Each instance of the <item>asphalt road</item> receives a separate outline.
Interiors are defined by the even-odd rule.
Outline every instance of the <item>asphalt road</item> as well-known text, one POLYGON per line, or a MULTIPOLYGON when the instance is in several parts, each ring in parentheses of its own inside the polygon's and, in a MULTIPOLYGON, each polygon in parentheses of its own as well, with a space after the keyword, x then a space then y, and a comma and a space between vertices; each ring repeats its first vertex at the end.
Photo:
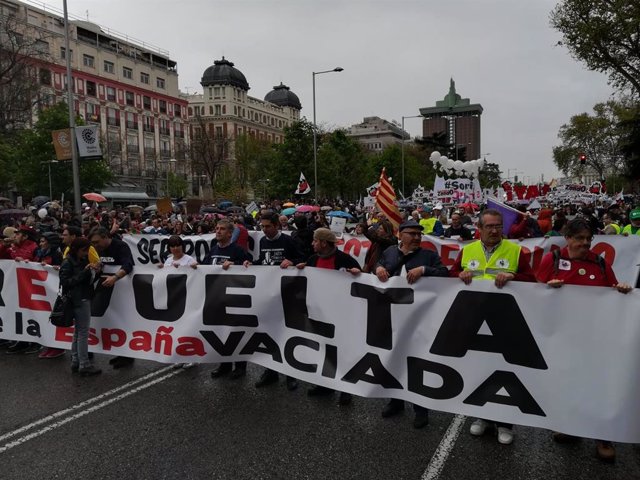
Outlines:
POLYGON ((70 374, 67 357, 42 361, 35 355, 7 355, 0 349, 0 480, 48 479, 366 479, 532 479, 603 480, 640 478, 640 447, 618 443, 616 464, 604 464, 595 457, 595 442, 587 439, 571 445, 555 445, 548 431, 517 426, 515 442, 509 446, 498 445, 495 436, 473 437, 468 432, 471 419, 432 411, 430 425, 421 430, 412 429, 412 410, 391 419, 381 419, 380 412, 386 400, 356 398, 351 406, 337 407, 337 395, 325 398, 308 398, 305 383, 296 392, 287 392, 283 378, 279 384, 256 390, 253 385, 263 368, 250 364, 247 376, 239 380, 210 378, 211 365, 201 365, 189 370, 176 370, 153 362, 137 360, 132 367, 115 371, 108 365, 108 356, 96 355, 96 364, 104 370, 101 376, 85 378, 70 374))

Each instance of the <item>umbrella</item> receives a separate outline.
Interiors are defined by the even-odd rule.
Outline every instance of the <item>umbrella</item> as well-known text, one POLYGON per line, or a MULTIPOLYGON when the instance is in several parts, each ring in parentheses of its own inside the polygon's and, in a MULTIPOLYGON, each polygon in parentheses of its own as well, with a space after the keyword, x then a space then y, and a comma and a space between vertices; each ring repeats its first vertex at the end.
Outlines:
POLYGON ((291 202, 287 202, 282 205, 284 207, 295 207, 295 204, 291 202))
POLYGON ((126 209, 135 210, 143 210, 144 208, 144 207, 137 205, 129 205, 125 207, 126 209))
POLYGON ((214 213, 218 214, 223 213, 225 212, 223 211, 218 208, 214 206, 204 206, 200 208, 200 213, 214 213))
POLYGON ((296 207, 296 211, 300 212, 305 213, 313 211, 318 211, 319 209, 319 207, 310 205, 302 205, 298 207, 296 207))
POLYGON ((0 197, 0 202, 11 202, 11 199, 4 197, 0 197))
POLYGON ((286 216, 288 216, 292 215, 296 212, 296 208, 292 207, 283 209, 281 213, 286 216))
POLYGON ((245 211, 242 207, 238 206, 232 206, 230 207, 226 208, 227 212, 238 213, 242 213, 245 211))
POLYGON ((27 216, 31 214, 29 211, 22 209, 3 209, 5 210, 0 210, 0 216, 19 217, 27 216))
POLYGON ((322 206, 321 209, 323 211, 328 211, 332 210, 332 207, 330 206, 322 206))
POLYGON ((227 200, 223 200, 218 204, 218 208, 223 209, 230 207, 233 205, 233 202, 227 200))
POLYGON ((354 217, 348 213, 343 211, 332 211, 327 214, 327 216, 332 217, 336 217, 349 219, 353 219, 354 217))
POLYGON ((85 199, 89 201, 93 201, 98 203, 102 202, 106 202, 107 200, 103 195, 96 193, 86 193, 82 195, 85 199))
POLYGON ((157 206, 156 203, 145 208, 144 209, 145 212, 151 211, 155 211, 157 210, 157 206))
POLYGON ((50 200, 49 197, 45 196, 41 195, 43 196, 37 196, 32 199, 32 203, 37 206, 39 206, 49 201, 50 200))

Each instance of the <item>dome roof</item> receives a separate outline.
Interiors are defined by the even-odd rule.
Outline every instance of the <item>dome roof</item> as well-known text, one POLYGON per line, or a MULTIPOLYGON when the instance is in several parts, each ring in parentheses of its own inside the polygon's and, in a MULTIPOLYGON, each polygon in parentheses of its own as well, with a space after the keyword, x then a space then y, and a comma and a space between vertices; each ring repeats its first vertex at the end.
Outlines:
POLYGON ((223 56, 221 60, 214 61, 214 65, 207 68, 204 72, 201 81, 201 85, 204 87, 215 85, 232 85, 240 88, 244 90, 249 90, 249 85, 244 75, 241 71, 234 67, 234 63, 227 60, 223 56))
POLYGON ((302 108, 300 101, 297 95, 290 91, 289 87, 282 83, 278 86, 274 86, 272 91, 269 92, 264 98, 265 101, 275 104, 279 106, 286 106, 295 108, 299 110, 302 108))

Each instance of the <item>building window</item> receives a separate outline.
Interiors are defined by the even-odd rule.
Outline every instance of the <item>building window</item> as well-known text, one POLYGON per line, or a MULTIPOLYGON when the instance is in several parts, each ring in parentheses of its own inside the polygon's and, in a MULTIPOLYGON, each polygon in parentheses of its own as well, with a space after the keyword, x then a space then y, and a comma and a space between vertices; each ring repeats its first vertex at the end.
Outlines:
POLYGON ((123 67, 123 77, 127 79, 132 79, 133 77, 133 71, 132 69, 127 67, 123 67))
POLYGON ((214 87, 214 96, 215 98, 219 98, 220 96, 220 87, 214 87))
POLYGON ((221 115, 222 111, 221 113, 221 106, 219 105, 215 105, 215 115, 221 115))
POLYGON ((189 116, 193 116, 193 111, 192 107, 188 107, 188 114, 189 116))
POLYGON ((116 101, 116 89, 113 87, 106 86, 106 92, 107 100, 112 101, 116 101))
POLYGON ((126 105, 133 106, 134 106, 134 93, 129 91, 126 91, 125 94, 126 101, 126 105))
POLYGON ((46 41, 39 39, 35 41, 34 47, 36 51, 42 54, 48 54, 49 52, 49 43, 46 41))
MULTIPOLYGON (((65 47, 60 47, 60 58, 62 59, 66 59, 66 51, 65 47)), ((73 60, 73 49, 70 49, 71 56, 72 62, 73 60)))
POLYGON ((178 104, 174 104, 174 115, 177 117, 181 117, 181 106, 178 104))
POLYGON ((221 126, 217 126, 216 128, 215 126, 215 136, 218 137, 222 137, 223 133, 223 128, 221 126))
POLYGON ((149 84, 149 74, 142 72, 140 74, 140 82, 144 84, 149 84))
POLYGON ((159 100, 159 109, 160 113, 167 113, 167 102, 164 100, 159 100))
POLYGON ((148 96, 143 96, 143 108, 147 110, 150 110, 151 108, 151 98, 148 96))
POLYGON ((106 60, 102 63, 104 63, 104 71, 107 73, 113 74, 115 70, 115 66, 113 62, 107 61, 106 60))
POLYGON ((86 83, 86 91, 87 95, 95 97, 97 94, 96 86, 95 82, 87 80, 86 83))
POLYGON ((209 115, 213 115, 213 106, 209 105, 209 115))
POLYGON ((157 77, 156 81, 157 87, 157 88, 164 89, 165 89, 165 79, 157 77))
POLYGON ((138 129, 136 114, 135 114, 131 112, 127 112, 126 115, 126 127, 130 129, 138 129))
POLYGON ((48 69, 40 68, 39 73, 40 83, 43 85, 51 85, 51 73, 48 69))
POLYGON ((107 124, 113 126, 119 126, 119 118, 118 114, 119 112, 114 108, 108 108, 107 111, 107 124))
POLYGON ((83 54, 83 66, 91 68, 95 68, 95 58, 92 56, 87 54, 83 54))

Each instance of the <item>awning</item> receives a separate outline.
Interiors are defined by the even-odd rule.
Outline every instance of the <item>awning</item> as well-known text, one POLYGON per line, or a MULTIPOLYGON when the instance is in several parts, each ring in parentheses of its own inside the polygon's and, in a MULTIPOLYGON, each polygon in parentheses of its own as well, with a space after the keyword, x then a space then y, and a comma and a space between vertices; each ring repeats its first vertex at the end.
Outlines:
POLYGON ((150 197, 144 192, 130 192, 108 191, 102 191, 101 194, 105 197, 110 200, 150 200, 150 197))

